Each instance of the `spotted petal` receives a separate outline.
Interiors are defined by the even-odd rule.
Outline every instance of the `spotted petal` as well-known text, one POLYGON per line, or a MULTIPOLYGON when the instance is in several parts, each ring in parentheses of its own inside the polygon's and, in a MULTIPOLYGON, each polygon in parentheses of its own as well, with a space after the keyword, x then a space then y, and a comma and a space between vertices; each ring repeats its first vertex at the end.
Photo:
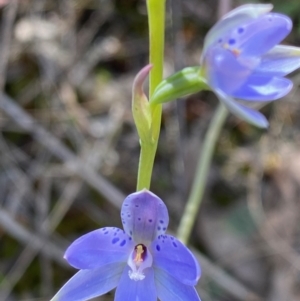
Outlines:
POLYGON ((160 235, 151 245, 154 262, 153 261, 154 266, 165 271, 181 282, 188 285, 195 285, 200 277, 200 268, 197 261, 189 249, 174 237, 169 235, 160 235))
POLYGON ((288 94, 291 90, 293 86, 293 82, 288 79, 280 77, 273 77, 266 75, 255 74, 250 76, 245 84, 240 88, 236 91, 235 91, 230 95, 236 98, 252 101, 269 101, 278 99, 288 94))
POLYGON ((280 14, 273 13, 269 13, 260 17, 257 19, 247 23, 248 24, 242 24, 238 29, 231 32, 228 37, 225 37, 226 42, 231 46, 239 50, 241 56, 259 56, 266 53, 279 43, 288 35, 292 28, 292 22, 290 18, 284 15, 280 14))
POLYGON ((84 301, 104 294, 111 290, 117 286, 125 266, 124 264, 116 263, 112 264, 108 264, 97 269, 89 270, 81 270, 74 275, 59 291, 50 301, 84 301))
POLYGON ((114 301, 157 301, 157 294, 154 282, 154 278, 153 269, 149 268, 144 272, 145 278, 141 280, 136 281, 129 278, 128 274, 130 269, 126 267, 123 273, 117 288, 114 301))
POLYGON ((214 90, 220 100, 226 106, 228 110, 237 116, 238 116, 242 119, 258 127, 263 128, 267 128, 268 126, 268 122, 266 118, 260 113, 243 105, 238 103, 232 98, 220 90, 216 89, 218 90, 214 90))
POLYGON ((255 72, 261 74, 276 76, 284 76, 292 72, 300 67, 300 48, 298 47, 282 45, 277 45, 272 49, 264 55, 262 56, 260 65, 256 68, 255 72))
POLYGON ((93 231, 79 238, 72 243, 67 250, 64 257, 73 267, 80 269, 94 269, 100 267, 109 263, 120 262, 126 263, 129 255, 134 247, 132 239, 123 230, 113 227, 107 227, 93 231))
POLYGON ((202 59, 205 54, 209 46, 210 46, 221 38, 223 38, 229 31, 243 23, 247 22, 250 20, 258 18, 259 16, 268 12, 272 10, 273 6, 272 4, 246 4, 239 7, 231 11, 227 14, 218 22, 214 25, 206 35, 204 45, 202 59))
POLYGON ((126 233, 132 237, 136 244, 140 243, 148 245, 159 235, 164 234, 167 228, 169 220, 168 212, 166 207, 162 200, 154 194, 147 190, 143 190, 138 192, 137 192, 130 195, 124 200, 121 211, 121 217, 124 229, 126 233))
POLYGON ((158 298, 162 301, 168 301, 172 300, 181 301, 201 301, 194 287, 192 286, 186 285, 177 280, 164 271, 155 268, 155 281, 157 290, 158 298))

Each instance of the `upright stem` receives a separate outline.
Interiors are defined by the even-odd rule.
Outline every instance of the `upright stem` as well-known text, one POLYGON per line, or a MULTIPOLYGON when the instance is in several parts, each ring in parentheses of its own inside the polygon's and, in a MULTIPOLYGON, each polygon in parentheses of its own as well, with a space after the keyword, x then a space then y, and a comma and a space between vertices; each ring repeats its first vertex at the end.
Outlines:
MULTIPOLYGON (((150 55, 149 60, 153 67, 150 73, 149 79, 150 83, 149 87, 149 99, 150 99, 157 85, 161 82, 163 75, 164 42, 165 24, 165 0, 147 0, 149 31, 149 47, 150 55)), ((150 141, 140 141, 141 149, 139 164, 137 184, 137 191, 145 188, 148 189, 150 188, 151 179, 153 167, 160 131, 161 124, 162 106, 160 105, 156 105, 151 108, 152 125, 151 126, 150 141)))
POLYGON ((227 109, 220 103, 210 123, 208 131, 205 137, 203 147, 200 151, 199 159, 195 176, 190 194, 178 229, 178 237, 185 245, 188 241, 198 212, 199 208, 202 201, 205 188, 207 182, 207 178, 212 158, 216 143, 228 113, 227 109))

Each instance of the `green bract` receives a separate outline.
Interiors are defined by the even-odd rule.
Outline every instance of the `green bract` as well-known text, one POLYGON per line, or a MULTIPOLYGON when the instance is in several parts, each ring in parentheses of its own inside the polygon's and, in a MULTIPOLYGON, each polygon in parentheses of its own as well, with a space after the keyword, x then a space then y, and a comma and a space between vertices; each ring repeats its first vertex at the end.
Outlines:
POLYGON ((167 78, 160 83, 155 90, 153 95, 150 100, 150 105, 166 103, 175 99, 178 98, 184 97, 191 94, 196 93, 202 90, 210 90, 206 80, 201 74, 202 68, 198 66, 193 67, 187 67, 176 73, 167 78))
POLYGON ((135 78, 133 85, 132 94, 132 110, 133 116, 139 136, 142 141, 146 141, 151 140, 151 135, 150 131, 151 125, 151 115, 149 107, 149 103, 147 98, 143 91, 143 84, 149 73, 152 67, 151 65, 147 65, 139 72, 135 78))

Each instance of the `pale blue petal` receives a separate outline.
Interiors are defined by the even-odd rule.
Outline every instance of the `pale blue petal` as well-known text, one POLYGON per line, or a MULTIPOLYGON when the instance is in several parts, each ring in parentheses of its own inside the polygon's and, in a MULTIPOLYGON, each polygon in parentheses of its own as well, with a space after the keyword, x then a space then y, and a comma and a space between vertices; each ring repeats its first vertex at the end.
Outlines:
POLYGON ((214 47, 210 48, 207 54, 205 62, 205 68, 207 80, 209 84, 212 88, 219 89, 226 93, 226 94, 230 94, 240 88, 247 80, 249 76, 259 63, 259 61, 254 58, 253 59, 243 60, 237 59, 232 52, 220 47, 214 47))
POLYGON ((127 234, 132 237, 136 244, 143 244, 148 245, 159 235, 164 234, 167 228, 169 220, 168 212, 166 207, 164 203, 161 199, 151 192, 145 189, 141 191, 134 193, 130 195, 124 200, 121 211, 121 217, 124 229, 127 234))
MULTIPOLYGON (((239 7, 231 11, 227 14, 218 22, 213 26, 207 34, 205 38, 203 51, 202 58, 204 57, 208 48, 209 47, 221 38, 227 35, 228 32, 244 23, 257 18, 261 15, 266 13, 272 10, 273 6, 272 4, 246 4, 239 7)), ((203 60, 201 59, 201 65, 203 60)))
POLYGON ((243 25, 241 25, 239 29, 235 30, 226 38, 226 42, 228 43, 230 47, 236 49, 240 52, 240 56, 246 56, 244 57, 255 56, 259 56, 264 54, 270 50, 284 39, 290 32, 292 28, 292 22, 290 18, 284 15, 272 13, 264 15, 255 20, 243 25))
POLYGON ((277 45, 267 53, 261 57, 261 61, 260 65, 256 68, 255 72, 260 73, 268 74, 274 76, 284 76, 292 72, 300 67, 300 48, 298 47, 282 45, 277 45))
POLYGON ((84 301, 104 294, 115 288, 118 284, 123 271, 125 267, 125 264, 115 263, 113 264, 109 264, 97 269, 89 270, 81 270, 74 275, 58 292, 50 301, 84 301))
POLYGON ((273 9, 273 5, 271 4, 246 4, 244 5, 239 6, 226 14, 225 14, 222 19, 232 18, 233 17, 239 15, 249 16, 251 18, 257 18, 261 15, 265 14, 269 12, 273 9))
POLYGON ((286 95, 292 90, 293 84, 291 80, 285 78, 279 77, 272 77, 264 75, 252 74, 248 79, 246 83, 239 89, 231 94, 232 97, 250 101, 269 101, 278 99, 286 95))
POLYGON ((68 263, 74 267, 80 269, 92 269, 100 267, 109 263, 118 262, 127 262, 129 255, 134 248, 134 244, 131 238, 123 230, 113 227, 107 227, 93 231, 79 238, 72 243, 67 250, 64 256, 68 263))
POLYGON ((241 104, 237 103, 234 99, 229 96, 225 94, 220 90, 214 90, 220 100, 227 108, 230 112, 244 120, 258 127, 263 128, 267 128, 268 126, 268 122, 266 118, 260 113, 241 104))
POLYGON ((193 286, 186 285, 180 282, 168 274, 161 270, 155 268, 155 282, 157 290, 158 298, 162 301, 201 301, 197 293, 197 292, 193 286))
POLYGON ((114 301, 157 301, 157 295, 156 288, 154 282, 154 273, 152 268, 149 268, 144 271, 145 279, 136 281, 129 278, 128 273, 130 269, 129 267, 125 268, 118 285, 116 290, 115 297, 114 301))
POLYGON ((190 285, 196 285, 201 273, 199 265, 193 254, 189 250, 189 249, 178 240, 174 237, 169 235, 160 235, 152 244, 151 246, 153 258, 153 265, 165 271, 170 274, 179 281, 185 284, 190 285))

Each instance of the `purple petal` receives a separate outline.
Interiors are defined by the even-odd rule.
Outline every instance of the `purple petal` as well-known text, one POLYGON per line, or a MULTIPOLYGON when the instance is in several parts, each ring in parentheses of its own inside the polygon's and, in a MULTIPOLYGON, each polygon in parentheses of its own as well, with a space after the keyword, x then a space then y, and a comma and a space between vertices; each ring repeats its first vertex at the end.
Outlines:
POLYGON ((239 89, 230 95, 236 98, 253 101, 268 101, 275 100, 284 96, 290 92, 293 86, 293 82, 288 79, 279 77, 270 77, 270 76, 254 74, 248 78, 247 82, 239 89))
POLYGON ((220 100, 226 106, 228 110, 237 116, 246 121, 258 127, 263 128, 267 128, 268 126, 268 122, 266 118, 260 113, 259 112, 244 106, 244 105, 238 103, 233 99, 229 96, 219 90, 214 90, 220 100))
MULTIPOLYGON (((261 15, 266 13, 272 10, 273 5, 269 4, 247 4, 238 7, 227 14, 218 22, 214 25, 206 35, 204 45, 202 57, 205 56, 206 51, 210 46, 221 38, 225 36, 230 31, 235 28, 238 28, 240 25, 257 18, 261 15)), ((201 62, 202 65, 202 59, 201 62)))
POLYGON ((128 273, 130 269, 129 267, 125 268, 120 280, 120 281, 116 290, 115 297, 114 301, 157 301, 157 295, 156 288, 154 282, 154 275, 152 267, 145 271, 145 278, 142 280, 137 280, 137 281, 129 279, 128 273))
POLYGON ((132 236, 136 244, 145 244, 146 246, 156 238, 159 234, 164 234, 167 228, 169 220, 168 212, 166 207, 162 200, 154 194, 147 190, 143 190, 129 195, 124 201, 121 211, 121 217, 123 225, 125 231, 128 235, 132 236))
POLYGON ((288 46, 282 45, 278 45, 269 51, 269 52, 262 56, 260 65, 256 68, 255 72, 258 73, 268 74, 274 76, 284 76, 292 72, 300 67, 300 48, 298 47, 288 46))
POLYGON ((155 282, 157 290, 158 298, 162 301, 168 301, 172 300, 181 301, 201 301, 194 287, 192 286, 186 285, 180 282, 168 274, 161 270, 155 268, 155 282))
POLYGON ((223 48, 219 47, 213 47, 208 51, 205 63, 205 67, 207 79, 210 86, 214 88, 219 89, 226 93, 226 94, 230 94, 234 91, 240 88, 247 80, 249 76, 259 63, 259 61, 255 59, 243 60, 239 60, 235 57, 233 53, 223 48))
POLYGON ((81 270, 74 275, 59 291, 50 301, 84 301, 104 294, 111 290, 117 286, 125 266, 125 264, 116 263, 112 264, 109 264, 97 269, 89 270, 81 270))
POLYGON ((91 232, 79 238, 72 243, 67 250, 64 256, 68 263, 74 267, 80 269, 92 269, 100 267, 109 263, 118 262, 122 262, 126 263, 130 254, 134 247, 134 244, 132 240, 123 230, 112 227, 106 227, 91 232))
POLYGON ((292 23, 289 17, 280 14, 271 13, 264 15, 253 21, 247 23, 232 31, 228 36, 224 38, 230 49, 237 49, 241 56, 247 57, 252 56, 259 56, 266 53, 279 43, 288 35, 292 28, 292 23))
POLYGON ((151 244, 153 258, 154 262, 153 261, 154 266, 165 271, 181 282, 188 285, 195 285, 200 277, 200 268, 198 262, 188 248, 184 245, 178 240, 174 237, 169 235, 161 235, 151 244))

